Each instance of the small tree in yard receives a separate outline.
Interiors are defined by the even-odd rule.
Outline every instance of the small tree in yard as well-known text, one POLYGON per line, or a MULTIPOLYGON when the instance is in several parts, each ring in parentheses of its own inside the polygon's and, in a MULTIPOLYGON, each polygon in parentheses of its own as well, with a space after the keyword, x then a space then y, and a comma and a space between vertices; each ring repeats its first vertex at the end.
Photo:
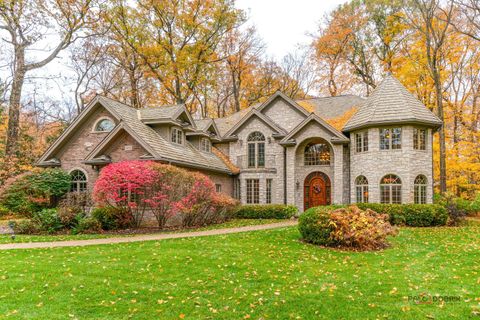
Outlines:
POLYGON ((94 200, 100 204, 113 206, 121 210, 127 211, 132 217, 134 225, 138 227, 141 223, 148 205, 148 199, 155 182, 158 181, 158 173, 152 169, 152 162, 146 161, 123 161, 125 162, 114 163, 107 166, 102 170, 94 188, 94 200))

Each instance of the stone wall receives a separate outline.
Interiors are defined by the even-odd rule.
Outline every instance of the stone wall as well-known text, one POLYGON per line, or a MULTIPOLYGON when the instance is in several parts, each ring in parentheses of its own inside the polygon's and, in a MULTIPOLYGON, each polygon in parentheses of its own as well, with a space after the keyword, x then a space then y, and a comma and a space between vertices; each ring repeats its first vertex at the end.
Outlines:
POLYGON ((382 177, 388 174, 394 174, 400 177, 402 184, 402 203, 414 203, 414 180, 417 175, 422 174, 426 176, 428 180, 427 193, 427 203, 432 203, 433 199, 432 154, 432 130, 428 129, 426 150, 413 150, 413 126, 402 126, 402 148, 398 150, 380 150, 379 143, 379 128, 368 128, 369 151, 359 153, 355 152, 355 143, 354 134, 358 132, 351 132, 350 160, 351 158, 351 177, 350 187, 351 201, 356 203, 355 186, 355 180, 359 175, 363 175, 368 179, 369 187, 369 202, 380 203, 380 181, 382 177))

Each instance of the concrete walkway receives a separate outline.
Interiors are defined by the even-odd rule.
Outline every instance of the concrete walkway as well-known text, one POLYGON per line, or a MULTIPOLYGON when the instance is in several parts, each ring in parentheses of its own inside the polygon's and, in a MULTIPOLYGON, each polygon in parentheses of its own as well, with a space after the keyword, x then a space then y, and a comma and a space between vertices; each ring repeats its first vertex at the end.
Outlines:
POLYGON ((288 221, 276 223, 230 228, 209 230, 178 233, 170 233, 156 234, 142 235, 127 237, 117 237, 96 239, 80 240, 74 240, 51 242, 40 242, 18 243, 0 244, 0 250, 21 249, 46 248, 67 247, 84 246, 109 244, 125 243, 158 240, 196 237, 229 234, 252 231, 273 229, 297 225, 297 220, 288 220, 288 221))

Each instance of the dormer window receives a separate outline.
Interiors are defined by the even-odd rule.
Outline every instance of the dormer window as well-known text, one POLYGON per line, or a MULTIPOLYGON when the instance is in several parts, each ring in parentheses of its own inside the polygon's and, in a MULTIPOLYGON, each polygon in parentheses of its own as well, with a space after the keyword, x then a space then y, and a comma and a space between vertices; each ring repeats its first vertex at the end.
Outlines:
POLYGON ((207 138, 202 138, 200 142, 200 150, 206 152, 210 153, 212 148, 211 141, 207 138))
POLYGON ((171 133, 171 141, 174 143, 179 144, 183 144, 183 132, 181 129, 177 128, 172 128, 171 133))
POLYGON ((94 129, 95 132, 110 132, 115 126, 114 122, 110 119, 106 118, 103 118, 98 121, 95 126, 94 129))

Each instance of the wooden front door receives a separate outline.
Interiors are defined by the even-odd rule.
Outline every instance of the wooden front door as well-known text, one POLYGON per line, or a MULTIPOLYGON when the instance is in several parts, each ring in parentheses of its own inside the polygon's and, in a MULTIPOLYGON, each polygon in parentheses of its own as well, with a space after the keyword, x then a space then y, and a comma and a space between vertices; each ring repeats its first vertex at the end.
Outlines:
POLYGON ((326 184, 324 180, 320 177, 316 177, 311 180, 310 185, 310 207, 314 207, 327 204, 326 197, 326 184))
POLYGON ((330 182, 328 176, 320 172, 314 172, 308 176, 305 180, 304 206, 305 210, 309 208, 319 206, 326 205, 330 205, 330 182))

